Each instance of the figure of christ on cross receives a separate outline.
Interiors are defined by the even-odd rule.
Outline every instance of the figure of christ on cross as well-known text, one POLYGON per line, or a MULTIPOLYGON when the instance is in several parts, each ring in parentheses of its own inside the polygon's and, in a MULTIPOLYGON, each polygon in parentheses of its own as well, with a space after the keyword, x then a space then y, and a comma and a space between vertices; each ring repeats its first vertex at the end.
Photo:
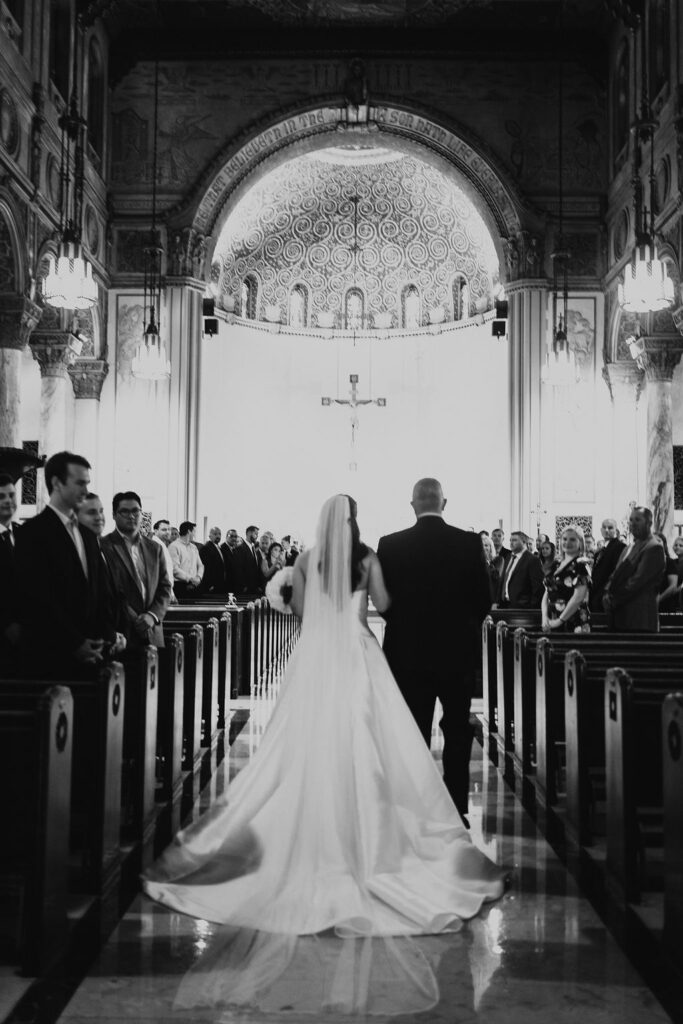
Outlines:
POLYGON ((368 399, 360 399, 358 396, 358 386, 359 376, 356 374, 351 374, 349 378, 351 386, 349 392, 349 398, 345 399, 326 397, 322 397, 321 402, 322 406, 330 406, 333 404, 345 405, 349 406, 351 414, 351 442, 352 448, 355 444, 356 432, 359 426, 358 413, 358 408, 365 405, 374 404, 380 407, 386 407, 386 398, 368 399))

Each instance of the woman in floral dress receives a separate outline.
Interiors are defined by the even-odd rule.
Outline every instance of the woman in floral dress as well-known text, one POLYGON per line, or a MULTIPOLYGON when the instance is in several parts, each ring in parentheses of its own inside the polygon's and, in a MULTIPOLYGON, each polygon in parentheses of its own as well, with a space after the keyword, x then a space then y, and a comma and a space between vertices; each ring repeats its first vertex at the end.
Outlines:
POLYGON ((590 616, 588 603, 590 587, 590 568, 585 557, 585 543, 583 531, 579 525, 569 525, 562 532, 560 539, 561 559, 557 567, 544 578, 545 591, 542 602, 542 626, 545 631, 590 632, 590 616))

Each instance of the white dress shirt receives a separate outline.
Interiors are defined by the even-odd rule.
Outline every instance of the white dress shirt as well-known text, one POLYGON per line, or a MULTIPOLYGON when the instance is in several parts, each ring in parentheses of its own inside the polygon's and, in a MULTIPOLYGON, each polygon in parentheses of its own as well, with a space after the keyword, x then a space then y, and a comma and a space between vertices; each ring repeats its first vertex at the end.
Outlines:
POLYGON ((508 587, 510 578, 517 566, 523 552, 521 553, 516 553, 511 555, 509 564, 505 576, 505 583, 503 596, 505 600, 509 600, 509 594, 508 587))
POLYGON ((75 547, 86 578, 89 576, 88 571, 87 559, 84 542, 79 529, 76 514, 72 511, 70 515, 66 515, 49 503, 48 508, 57 516, 63 524, 75 547))
POLYGON ((175 580, 187 582, 196 577, 203 578, 204 567, 197 548, 194 543, 187 544, 178 538, 170 544, 168 549, 173 563, 173 576, 175 580))

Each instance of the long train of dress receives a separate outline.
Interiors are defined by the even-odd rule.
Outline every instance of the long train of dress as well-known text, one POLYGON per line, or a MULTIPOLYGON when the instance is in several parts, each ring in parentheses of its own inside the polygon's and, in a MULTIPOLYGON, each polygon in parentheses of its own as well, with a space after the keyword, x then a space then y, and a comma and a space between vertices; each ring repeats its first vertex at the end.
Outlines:
MULTIPOLYGON (((329 638, 305 628, 289 663, 280 697, 256 754, 217 802, 196 824, 181 832, 142 882, 148 895, 171 909, 226 926, 220 987, 230 1002, 248 1001, 298 958, 324 955, 313 937, 325 933, 337 936, 336 967, 327 998, 349 1008, 358 1002, 358 963, 352 984, 347 973, 363 947, 369 957, 373 943, 347 944, 351 938, 395 937, 382 943, 383 989, 391 972, 412 978, 423 1003, 430 988, 429 971, 417 970, 419 951, 399 947, 396 937, 455 931, 504 890, 503 872, 473 844, 367 623, 367 592, 358 590, 353 598, 353 614, 347 635, 329 638)), ((184 985, 196 1000, 203 985, 184 985)), ((369 978, 369 962, 361 972, 369 978)))

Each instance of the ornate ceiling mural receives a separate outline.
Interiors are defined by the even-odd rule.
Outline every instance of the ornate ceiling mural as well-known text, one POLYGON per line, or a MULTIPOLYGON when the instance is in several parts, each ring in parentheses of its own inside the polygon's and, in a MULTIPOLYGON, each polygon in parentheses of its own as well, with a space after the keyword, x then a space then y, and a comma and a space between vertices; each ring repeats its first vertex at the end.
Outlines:
POLYGON ((215 250, 212 273, 219 304, 258 319, 290 321, 290 295, 297 285, 305 288, 307 326, 344 326, 349 289, 363 295, 363 327, 404 325, 406 288, 419 295, 419 322, 459 319, 491 309, 499 278, 498 258, 490 233, 474 204, 451 178, 418 158, 373 146, 367 147, 337 147, 298 157, 272 171, 239 201, 225 223, 215 250), (244 281, 255 281, 256 299, 253 309, 247 314, 244 281), (465 283, 464 308, 456 308, 465 283))

